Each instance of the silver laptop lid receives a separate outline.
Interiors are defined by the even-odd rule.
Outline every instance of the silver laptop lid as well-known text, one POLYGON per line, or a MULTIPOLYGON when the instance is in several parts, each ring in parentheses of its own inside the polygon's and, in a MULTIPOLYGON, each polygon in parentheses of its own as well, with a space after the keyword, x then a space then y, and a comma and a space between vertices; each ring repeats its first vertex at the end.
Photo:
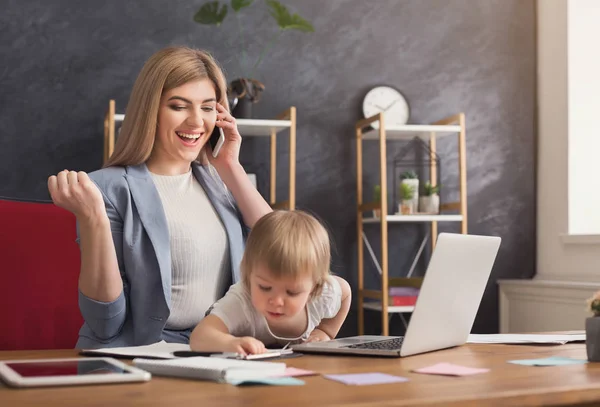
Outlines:
POLYGON ((401 356, 406 356, 465 344, 471 330, 501 242, 500 237, 441 233, 438 237, 437 243, 432 255, 401 349, 401 356))

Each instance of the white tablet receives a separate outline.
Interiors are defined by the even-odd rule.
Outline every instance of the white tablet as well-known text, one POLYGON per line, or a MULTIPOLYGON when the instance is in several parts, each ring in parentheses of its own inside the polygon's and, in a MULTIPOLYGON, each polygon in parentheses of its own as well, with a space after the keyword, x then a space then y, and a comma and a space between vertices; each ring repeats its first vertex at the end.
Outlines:
POLYGON ((147 381, 151 379, 151 374, 143 370, 123 363, 115 359, 106 357, 98 357, 94 358, 37 359, 0 361, 0 378, 9 385, 15 387, 27 387, 50 386, 95 384, 108 383, 121 383, 147 381))

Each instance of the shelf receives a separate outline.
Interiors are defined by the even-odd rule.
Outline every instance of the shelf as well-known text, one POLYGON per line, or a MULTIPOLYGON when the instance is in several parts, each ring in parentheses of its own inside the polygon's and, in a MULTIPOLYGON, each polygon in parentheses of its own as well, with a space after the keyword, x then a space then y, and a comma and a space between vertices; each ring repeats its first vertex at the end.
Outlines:
POLYGON ((291 120, 273 120, 251 119, 238 119, 236 120, 239 132, 243 136, 270 136, 273 129, 276 133, 291 127, 291 120))
MULTIPOLYGON (((451 215, 420 215, 388 215, 386 218, 388 223, 407 222, 430 222, 434 221, 441 222, 463 222, 463 216, 459 214, 451 215)), ((381 223, 381 220, 378 218, 366 217, 363 219, 363 223, 381 223)))
MULTIPOLYGON (((415 307, 413 306, 387 306, 387 313, 412 313, 415 307)), ((363 302, 363 308, 366 309, 378 311, 382 311, 382 306, 380 302, 363 302)))
MULTIPOLYGON (((266 137, 271 136, 271 131, 275 130, 276 133, 291 127, 291 120, 274 120, 252 119, 236 119, 238 129, 242 137, 247 136, 262 136, 266 137)), ((115 122, 123 122, 125 115, 123 114, 115 114, 114 116, 115 122)))
MULTIPOLYGON (((415 137, 419 137, 425 140, 429 140, 431 133, 435 133, 437 137, 440 137, 458 133, 462 130, 460 125, 429 125, 407 124, 408 125, 396 126, 386 126, 385 129, 386 140, 410 140, 415 137)), ((379 129, 370 129, 362 135, 363 140, 379 140, 379 129)))

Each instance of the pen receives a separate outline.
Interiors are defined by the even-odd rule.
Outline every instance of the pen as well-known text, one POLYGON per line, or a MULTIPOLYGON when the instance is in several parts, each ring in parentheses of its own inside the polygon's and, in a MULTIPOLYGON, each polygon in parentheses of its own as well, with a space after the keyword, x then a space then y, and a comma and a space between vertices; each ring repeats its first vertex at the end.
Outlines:
POLYGON ((177 357, 195 357, 199 356, 206 357, 211 357, 232 358, 236 358, 240 355, 238 353, 228 352, 230 353, 214 352, 210 352, 188 351, 173 351, 173 355, 177 357))

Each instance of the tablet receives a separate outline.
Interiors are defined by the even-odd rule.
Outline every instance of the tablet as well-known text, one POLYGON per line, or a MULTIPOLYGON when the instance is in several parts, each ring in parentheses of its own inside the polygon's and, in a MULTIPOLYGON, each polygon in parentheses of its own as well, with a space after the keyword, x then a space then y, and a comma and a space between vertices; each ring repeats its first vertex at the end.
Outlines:
POLYGON ((115 359, 106 357, 99 357, 95 358, 77 358, 17 360, 0 361, 0 378, 9 385, 15 387, 27 387, 50 386, 95 384, 108 383, 123 383, 149 381, 152 375, 143 370, 123 363, 115 359))

